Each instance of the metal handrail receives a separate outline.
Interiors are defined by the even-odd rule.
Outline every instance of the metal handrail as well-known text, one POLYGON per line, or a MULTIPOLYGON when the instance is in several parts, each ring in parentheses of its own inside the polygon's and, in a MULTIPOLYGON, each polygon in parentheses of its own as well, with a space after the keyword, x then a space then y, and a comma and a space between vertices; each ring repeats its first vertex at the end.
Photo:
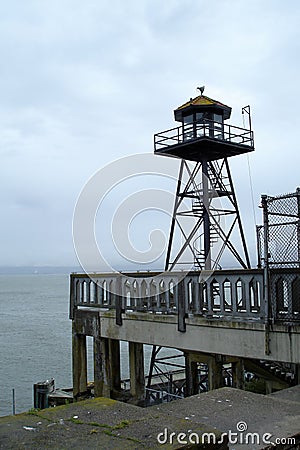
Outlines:
POLYGON ((204 137, 220 141, 236 143, 253 147, 254 145, 253 131, 239 127, 207 119, 201 119, 201 120, 169 129, 155 134, 154 137, 154 145, 155 151, 168 147, 199 139, 204 137), (242 142, 237 142, 237 140, 242 140, 242 142))

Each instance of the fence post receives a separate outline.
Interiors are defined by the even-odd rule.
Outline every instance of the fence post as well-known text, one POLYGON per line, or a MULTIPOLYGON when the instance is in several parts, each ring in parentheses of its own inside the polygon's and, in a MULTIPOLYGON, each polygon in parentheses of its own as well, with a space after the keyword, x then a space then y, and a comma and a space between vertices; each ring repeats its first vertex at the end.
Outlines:
POLYGON ((268 355, 270 354, 270 338, 269 334, 270 318, 270 298, 269 275, 270 277, 269 268, 269 247, 268 243, 269 237, 268 207, 267 199, 267 195, 261 195, 262 202, 263 214, 264 248, 264 268, 263 266, 264 274, 264 301, 265 323, 265 354, 268 355))
POLYGON ((297 202, 297 216, 298 221, 297 228, 297 239, 298 263, 298 267, 300 267, 300 189, 299 186, 296 190, 297 202))
POLYGON ((257 225, 256 227, 257 251, 257 256, 258 260, 257 264, 257 268, 261 269, 262 265, 261 260, 262 251, 261 246, 261 231, 263 227, 261 225, 257 225))
POLYGON ((15 394, 15 390, 13 387, 12 392, 12 414, 15 415, 16 413, 16 401, 15 394))

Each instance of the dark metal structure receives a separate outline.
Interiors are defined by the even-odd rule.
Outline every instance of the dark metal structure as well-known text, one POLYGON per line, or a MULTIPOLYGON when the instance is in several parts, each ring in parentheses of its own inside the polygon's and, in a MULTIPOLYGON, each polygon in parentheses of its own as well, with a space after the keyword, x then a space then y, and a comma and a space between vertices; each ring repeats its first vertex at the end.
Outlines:
MULTIPOLYGON (((243 112, 249 113, 249 130, 226 124, 225 120, 229 119, 231 114, 231 107, 203 95, 204 87, 200 89, 201 95, 188 101, 174 111, 175 120, 182 124, 178 127, 158 133, 154 137, 154 152, 159 155, 180 158, 181 160, 165 265, 165 271, 172 271, 179 268, 187 270, 206 270, 219 269, 222 256, 227 249, 242 268, 250 268, 250 262, 236 196, 228 161, 229 157, 246 153, 254 150, 253 133, 251 129, 250 107, 243 108, 243 112)), ((157 355, 158 351, 154 346, 149 373, 149 383, 160 359, 157 355)), ((220 297, 220 286, 215 283, 211 293, 211 298, 213 303, 217 302, 220 297)))
POLYGON ((263 267, 265 274, 267 294, 270 299, 268 314, 272 321, 288 321, 294 322, 300 320, 300 188, 296 188, 296 192, 277 196, 272 196, 262 195, 263 225, 257 227, 258 259, 258 267, 263 267))
POLYGON ((175 120, 182 124, 178 127, 158 133, 154 137, 154 152, 158 155, 180 158, 181 162, 178 179, 177 188, 166 258, 165 270, 171 271, 176 268, 203 269, 210 270, 220 267, 220 261, 224 251, 228 250, 241 267, 250 268, 250 263, 236 196, 228 162, 229 157, 249 152, 254 150, 253 130, 244 129, 224 123, 231 116, 231 108, 217 101, 203 95, 203 89, 201 95, 188 101, 174 111, 175 120), (239 236, 233 239, 237 229, 239 236))
POLYGON ((270 268, 300 268, 300 188, 297 188, 295 192, 276 196, 271 196, 263 195, 261 205, 264 217, 264 225, 257 226, 258 258, 258 266, 260 267, 267 264, 270 268))

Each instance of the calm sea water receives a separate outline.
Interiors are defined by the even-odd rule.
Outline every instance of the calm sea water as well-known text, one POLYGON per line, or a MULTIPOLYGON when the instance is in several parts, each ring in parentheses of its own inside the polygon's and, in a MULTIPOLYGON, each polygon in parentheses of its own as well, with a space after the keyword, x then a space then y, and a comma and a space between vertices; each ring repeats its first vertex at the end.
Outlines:
POLYGON ((53 377, 59 387, 71 386, 71 322, 68 318, 68 287, 69 279, 67 275, 0 275, 0 415, 12 414, 12 391, 14 387, 16 394, 16 412, 27 410, 33 406, 32 393, 34 383, 53 377))
MULTIPOLYGON (((16 413, 25 411, 33 407, 33 384, 54 377, 56 387, 72 387, 71 358, 71 322, 68 317, 69 299, 69 275, 47 275, 33 274, 31 275, 0 275, 0 415, 7 415, 12 413, 12 389, 15 388, 16 398, 16 413)), ((128 377, 128 355, 126 343, 121 343, 121 377, 124 379, 128 377)), ((93 380, 92 338, 88 338, 88 379, 93 380)), ((148 372, 151 347, 145 345, 145 372, 148 372)), ((170 350, 164 349, 160 356, 170 354, 170 350)))

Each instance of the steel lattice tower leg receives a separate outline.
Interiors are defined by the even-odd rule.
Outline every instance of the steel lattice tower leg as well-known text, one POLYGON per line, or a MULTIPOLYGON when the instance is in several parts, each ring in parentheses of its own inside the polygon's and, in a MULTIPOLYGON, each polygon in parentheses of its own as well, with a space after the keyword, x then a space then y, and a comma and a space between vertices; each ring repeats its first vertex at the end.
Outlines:
POLYGON ((209 270, 219 268, 222 256, 226 249, 242 268, 250 268, 250 261, 235 191, 227 158, 222 160, 212 161, 203 160, 194 164, 183 159, 180 166, 167 252, 165 270, 173 271, 176 267, 183 268, 187 264, 192 268, 209 270), (176 234, 180 235, 181 245, 179 249, 175 250, 174 242, 176 234))

